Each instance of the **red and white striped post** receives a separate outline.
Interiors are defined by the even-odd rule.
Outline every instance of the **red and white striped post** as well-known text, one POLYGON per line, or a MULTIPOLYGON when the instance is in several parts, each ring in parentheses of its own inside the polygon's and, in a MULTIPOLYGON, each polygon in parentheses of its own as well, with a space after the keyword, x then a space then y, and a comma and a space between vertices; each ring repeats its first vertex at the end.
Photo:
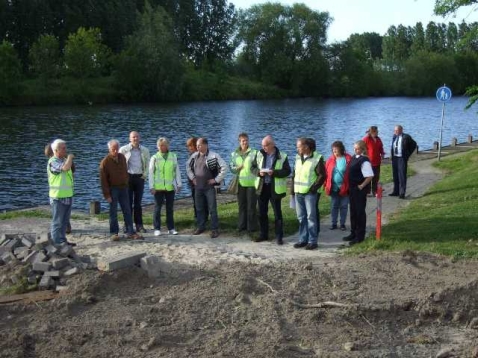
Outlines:
POLYGON ((376 191, 377 197, 377 201, 376 220, 376 240, 381 240, 381 222, 382 202, 382 198, 383 190, 381 182, 377 183, 377 193, 376 191))

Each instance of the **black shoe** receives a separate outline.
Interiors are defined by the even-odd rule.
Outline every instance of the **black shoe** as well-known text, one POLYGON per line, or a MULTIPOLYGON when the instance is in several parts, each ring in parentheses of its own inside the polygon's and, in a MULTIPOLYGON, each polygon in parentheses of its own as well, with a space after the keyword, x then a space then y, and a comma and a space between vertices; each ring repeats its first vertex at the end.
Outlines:
POLYGON ((281 238, 277 238, 276 241, 277 245, 283 245, 283 239, 281 238))
POLYGON ((340 228, 341 231, 346 231, 346 226, 345 225, 341 225, 340 228))
POLYGON ((141 233, 147 233, 147 231, 143 226, 139 226, 136 228, 136 232, 141 233))
POLYGON ((331 230, 333 230, 337 229, 337 225, 332 225, 328 228, 331 230))
POLYGON ((77 244, 72 242, 66 241, 64 242, 70 246, 75 247, 77 246, 77 244))
POLYGON ((310 243, 306 245, 305 249, 308 250, 314 250, 318 248, 318 245, 316 244, 312 244, 310 243))
POLYGON ((353 233, 349 234, 348 236, 342 238, 343 241, 351 241, 355 239, 355 234, 351 234, 353 233))
POLYGON ((193 233, 193 235, 199 235, 205 231, 204 229, 198 229, 200 228, 196 229, 193 233))
POLYGON ((256 237, 251 240, 254 242, 258 242, 269 241, 267 240, 269 239, 262 236, 258 236, 260 237, 256 237))
POLYGON ((211 238, 217 238, 219 236, 219 232, 217 230, 213 230, 210 235, 211 238))
POLYGON ((399 195, 399 199, 405 199, 405 195, 401 194, 403 195, 399 195))
POLYGON ((397 193, 390 193, 389 196, 399 196, 399 194, 397 193))
POLYGON ((300 242, 296 243, 292 246, 295 248, 302 248, 307 246, 308 244, 304 242, 300 242))
POLYGON ((352 246, 360 243, 364 240, 353 239, 355 240, 353 240, 349 242, 349 246, 352 246))

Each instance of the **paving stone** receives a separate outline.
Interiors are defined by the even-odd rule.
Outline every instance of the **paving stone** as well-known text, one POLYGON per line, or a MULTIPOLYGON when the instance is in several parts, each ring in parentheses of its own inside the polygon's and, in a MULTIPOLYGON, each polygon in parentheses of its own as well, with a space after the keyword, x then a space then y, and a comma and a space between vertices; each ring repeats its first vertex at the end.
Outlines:
POLYGON ((58 253, 59 249, 53 245, 51 244, 45 247, 46 252, 47 250, 48 255, 53 255, 57 253, 58 253))
POLYGON ((35 251, 31 251, 25 258, 23 258, 22 262, 25 263, 33 263, 35 259, 38 254, 39 253, 35 251))
POLYGON ((54 282, 53 278, 47 276, 43 276, 40 281, 39 286, 40 288, 44 289, 48 289, 54 286, 54 282))
POLYGON ((97 266, 99 270, 104 271, 111 271, 119 269, 126 267, 132 266, 139 263, 140 259, 147 254, 143 252, 132 252, 129 253, 118 255, 108 259, 104 259, 99 261, 97 266))
POLYGON ((10 249, 6 247, 2 246, 0 246, 0 255, 1 257, 4 253, 9 252, 10 252, 10 249))
POLYGON ((73 247, 67 244, 62 244, 60 248, 59 253, 60 255, 66 257, 73 253, 74 253, 73 247))
POLYGON ((60 292, 67 291, 69 287, 65 285, 57 285, 55 289, 55 291, 60 292))
POLYGON ((21 260, 28 256, 29 255, 31 251, 26 247, 21 247, 25 249, 26 250, 22 250, 17 253, 19 254, 16 254, 16 258, 19 260, 21 260))
POLYGON ((48 257, 42 252, 36 252, 36 254, 32 262, 34 263, 39 262, 44 262, 48 260, 48 257))
POLYGON ((160 276, 161 268, 160 270, 161 263, 159 257, 153 255, 149 255, 141 258, 140 262, 141 268, 147 272, 148 273, 148 277, 153 278, 159 277, 160 276))
POLYGON ((12 251, 16 248, 22 245, 20 240, 16 238, 13 238, 4 244, 3 246, 10 249, 10 251, 12 251))
POLYGON ((60 271, 58 270, 54 270, 56 271, 50 271, 44 272, 44 275, 42 276, 46 276, 54 278, 59 278, 60 276, 60 271))
POLYGON ((21 243, 28 248, 32 248, 30 247, 34 246, 34 242, 30 241, 31 240, 25 237, 23 239, 22 237, 21 243))
POLYGON ((24 252, 29 250, 28 247, 24 246, 19 247, 15 248, 13 252, 15 256, 17 256, 24 252))
POLYGON ((51 263, 47 262, 34 262, 33 265, 33 270, 36 271, 41 272, 45 272, 49 271, 51 267, 51 263))
POLYGON ((50 240, 47 238, 49 237, 41 236, 36 240, 35 244, 35 248, 39 250, 43 249, 44 248, 50 244, 50 240))
POLYGON ((61 269, 69 265, 69 260, 66 258, 57 258, 59 259, 54 259, 50 261, 52 265, 53 268, 59 270, 57 269, 61 269))
POLYGON ((81 270, 79 268, 75 267, 70 269, 65 272, 64 271, 64 276, 68 277, 71 276, 76 275, 74 274, 80 273, 81 270))
POLYGON ((36 275, 34 276, 28 276, 27 281, 30 284, 36 284, 38 281, 38 279, 36 275))
POLYGON ((16 259, 12 252, 7 252, 2 255, 2 261, 6 264, 13 263, 17 260, 16 259))

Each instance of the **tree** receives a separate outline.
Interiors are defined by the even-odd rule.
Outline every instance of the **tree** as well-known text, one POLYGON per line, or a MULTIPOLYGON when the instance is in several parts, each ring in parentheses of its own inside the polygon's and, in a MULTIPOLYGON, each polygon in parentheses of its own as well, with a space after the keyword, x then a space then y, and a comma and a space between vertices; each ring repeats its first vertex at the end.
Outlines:
POLYGON ((410 50, 411 54, 415 54, 425 49, 425 34, 422 23, 421 22, 417 22, 413 30, 412 43, 410 50))
POLYGON ((152 101, 165 101, 177 99, 181 92, 182 78, 184 71, 183 62, 180 56, 177 43, 173 33, 173 26, 170 16, 160 7, 154 8, 146 1, 144 11, 138 18, 138 29, 126 39, 127 46, 120 56, 118 63, 116 76, 118 85, 128 99, 152 101))
POLYGON ((46 83, 49 79, 56 78, 60 72, 60 52, 58 39, 52 35, 41 35, 37 41, 31 46, 29 57, 32 72, 41 78, 46 83))
POLYGON ((372 61, 382 58, 382 37, 378 33, 372 32, 373 33, 368 32, 359 34, 356 33, 351 35, 347 40, 348 44, 352 47, 353 50, 362 55, 365 60, 374 62, 372 61))
POLYGON ((306 73, 302 67, 313 63, 317 66, 326 66, 323 56, 326 39, 326 32, 331 20, 327 12, 313 11, 303 4, 296 4, 291 7, 282 5, 278 3, 266 3, 259 5, 255 5, 240 14, 240 25, 239 34, 243 47, 243 53, 242 60, 248 63, 254 70, 256 78, 269 84, 277 85, 282 88, 302 92, 302 88, 311 87, 302 81, 313 82, 317 85, 325 82, 326 69, 315 68, 313 77, 298 79, 293 77, 298 73, 306 73))
POLYGON ((111 52, 109 48, 101 43, 102 41, 100 29, 96 28, 87 29, 80 27, 76 33, 69 35, 64 52, 64 59, 67 74, 73 77, 80 78, 96 77, 106 73, 108 69, 111 52))
POLYGON ((454 13, 460 8, 466 6, 470 6, 478 3, 478 0, 436 0, 435 3, 434 11, 436 15, 446 16, 454 13))
POLYGON ((20 82, 22 78, 22 74, 21 63, 17 53, 13 46, 13 44, 4 40, 0 46, 0 103, 5 104, 11 104, 12 100, 21 92, 20 82))

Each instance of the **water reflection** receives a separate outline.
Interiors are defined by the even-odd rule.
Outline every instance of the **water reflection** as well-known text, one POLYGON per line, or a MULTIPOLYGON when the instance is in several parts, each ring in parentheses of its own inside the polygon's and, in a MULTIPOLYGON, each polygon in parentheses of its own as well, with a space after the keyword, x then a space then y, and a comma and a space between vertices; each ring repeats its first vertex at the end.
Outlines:
MULTIPOLYGON (((319 101, 314 99, 292 100, 205 102, 181 104, 155 105, 80 107, 70 106, 64 107, 18 108, 4 109, 0 115, 0 140, 5 150, 0 160, 0 210, 48 205, 48 193, 46 175, 46 159, 42 154, 45 143, 56 138, 66 139, 70 151, 76 155, 75 163, 77 167, 75 209, 87 210, 90 200, 101 200, 98 170, 99 162, 107 153, 107 141, 112 138, 118 139, 122 145, 127 143, 129 132, 134 129, 142 133, 142 143, 148 147, 152 154, 156 153, 156 139, 163 135, 171 139, 171 150, 176 152, 182 169, 184 187, 181 196, 189 195, 186 183, 185 163, 187 158, 185 140, 192 135, 208 137, 211 150, 216 151, 228 161, 230 154, 237 145, 237 134, 243 131, 249 133, 251 146, 259 148, 262 137, 271 133, 275 138, 278 146, 289 155, 292 165, 295 152, 295 139, 300 136, 311 136, 317 140, 318 150, 328 157, 330 144, 335 140, 343 140, 347 149, 351 150, 353 142, 361 138, 369 125, 378 125, 383 142, 388 147, 395 124, 400 123, 417 141, 421 149, 431 148, 433 142, 439 139, 441 104, 433 98, 422 99, 408 98, 352 99, 319 101)), ((464 142, 469 134, 477 135, 476 115, 474 109, 465 112, 466 98, 454 98, 446 107, 445 125, 443 135, 443 145, 450 143, 452 137, 457 137, 460 142, 464 142)), ((152 196, 147 192, 145 202, 153 202, 152 196)))

